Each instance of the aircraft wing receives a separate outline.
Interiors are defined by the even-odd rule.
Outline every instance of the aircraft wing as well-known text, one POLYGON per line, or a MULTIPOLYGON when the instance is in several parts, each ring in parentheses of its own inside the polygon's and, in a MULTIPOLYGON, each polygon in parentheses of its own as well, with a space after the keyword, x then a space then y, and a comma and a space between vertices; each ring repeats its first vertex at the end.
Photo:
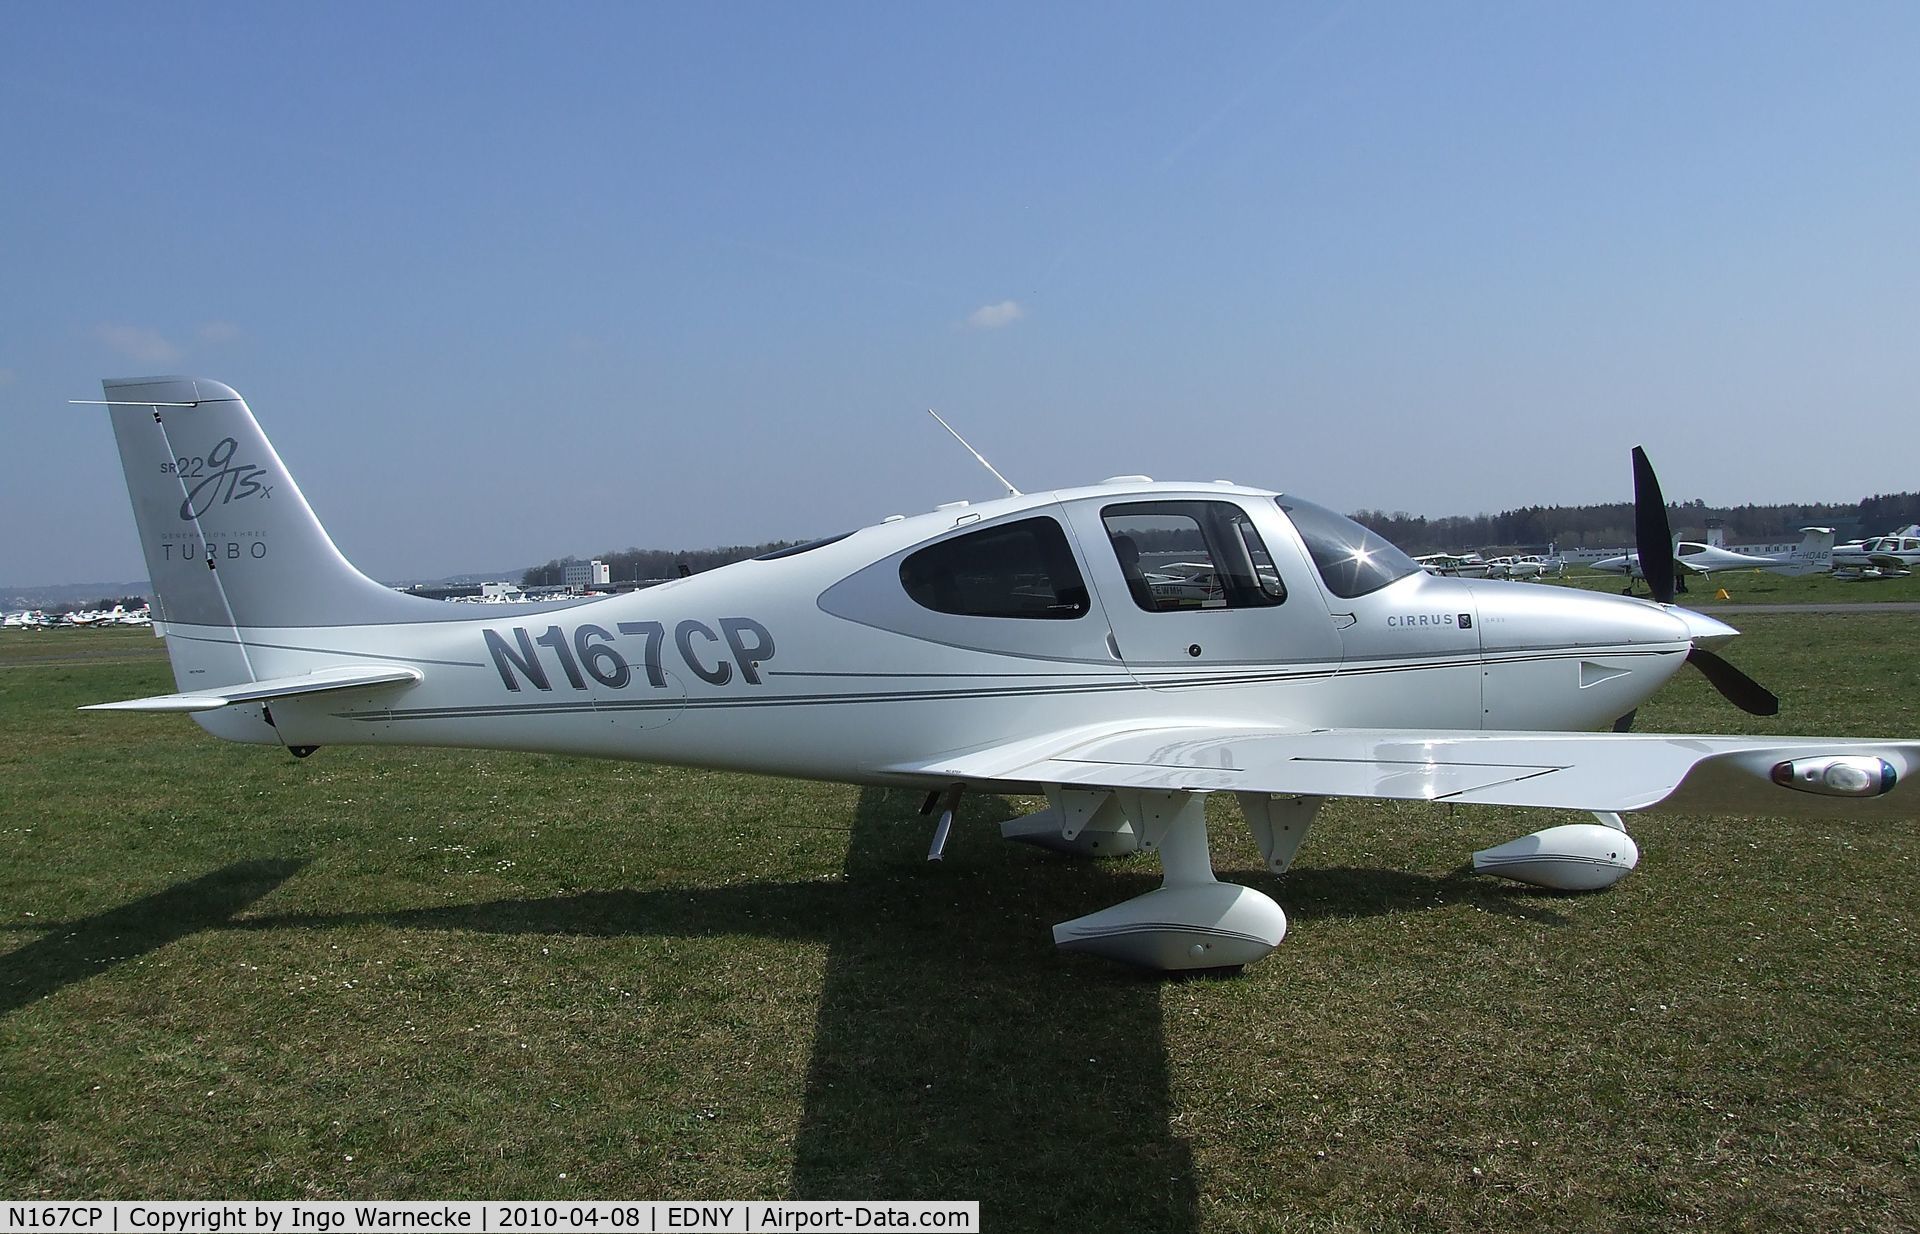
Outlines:
POLYGON ((1299 731, 1218 725, 1188 725, 1060 734, 886 770, 1009 790, 1039 786, 1176 791, 1220 791, 1408 800, 1597 811, 1693 814, 1920 817, 1920 741, 1623 734, 1331 729, 1299 731), (1772 778, 1779 764, 1839 756, 1879 758, 1892 770, 1894 782, 1883 795, 1842 797, 1782 786, 1772 778))
POLYGON ((287 697, 374 686, 408 684, 422 680, 421 670, 404 664, 375 667, 347 666, 319 669, 310 673, 236 684, 230 686, 85 706, 80 710, 163 712, 167 713, 208 711, 239 703, 267 701, 287 697))

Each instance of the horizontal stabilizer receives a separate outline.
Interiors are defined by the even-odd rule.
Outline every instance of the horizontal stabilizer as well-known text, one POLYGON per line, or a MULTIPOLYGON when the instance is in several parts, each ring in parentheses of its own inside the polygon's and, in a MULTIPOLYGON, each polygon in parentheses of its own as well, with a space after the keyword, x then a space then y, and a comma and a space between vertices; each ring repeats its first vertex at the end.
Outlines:
POLYGON ((373 686, 409 684, 423 679, 421 670, 404 664, 376 667, 345 666, 321 669, 308 673, 203 690, 84 706, 80 710, 155 712, 169 713, 209 711, 236 704, 373 686))

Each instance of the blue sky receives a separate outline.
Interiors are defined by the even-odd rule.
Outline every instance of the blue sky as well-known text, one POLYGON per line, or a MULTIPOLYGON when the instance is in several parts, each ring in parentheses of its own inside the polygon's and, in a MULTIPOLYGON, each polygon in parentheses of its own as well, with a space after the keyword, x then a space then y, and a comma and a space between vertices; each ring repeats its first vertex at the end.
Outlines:
POLYGON ((829 533, 995 488, 921 410, 935 405, 1020 487, 1035 491, 1126 472, 1267 484, 1335 505, 1443 514, 1626 497, 1629 446, 1647 444, 1670 495, 1720 501, 1835 500, 1920 487, 1920 5, 1611 4, 909 5, 15 5, 7 11, 8 71, 0 77, 0 415, 13 462, 0 493, 0 583, 135 579, 144 574, 105 415, 64 401, 98 396, 98 378, 178 371, 223 380, 242 391, 345 553, 377 578, 433 576, 629 546, 688 547, 829 533))

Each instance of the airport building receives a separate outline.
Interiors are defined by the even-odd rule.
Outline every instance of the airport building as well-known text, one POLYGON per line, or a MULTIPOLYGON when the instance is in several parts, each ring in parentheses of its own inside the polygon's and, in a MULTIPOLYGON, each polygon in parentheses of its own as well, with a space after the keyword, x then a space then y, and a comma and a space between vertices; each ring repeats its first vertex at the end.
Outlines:
POLYGON ((564 565, 563 584, 570 589, 576 589, 604 585, 610 582, 609 567, 603 562, 596 559, 584 562, 570 561, 564 565))

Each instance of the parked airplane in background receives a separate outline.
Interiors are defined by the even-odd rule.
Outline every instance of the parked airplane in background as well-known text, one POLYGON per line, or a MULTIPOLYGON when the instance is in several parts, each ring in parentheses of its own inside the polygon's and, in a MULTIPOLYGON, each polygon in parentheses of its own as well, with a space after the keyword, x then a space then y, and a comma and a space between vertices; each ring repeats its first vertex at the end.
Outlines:
POLYGON ((95 628, 113 626, 147 626, 152 624, 148 610, 144 608, 130 611, 117 604, 110 610, 82 610, 49 615, 39 609, 6 614, 0 618, 0 627, 28 629, 79 628, 95 628))
POLYGON ((1149 593, 1158 601, 1179 605, 1207 607, 1226 605, 1226 583, 1212 562, 1176 562, 1143 570, 1142 576, 1148 585, 1149 593))
POLYGON ((92 626, 138 626, 151 624, 149 611, 145 609, 129 611, 117 602, 110 610, 81 610, 66 614, 67 624, 83 627, 92 626))
POLYGON ((1486 564, 1487 577, 1520 581, 1535 580, 1550 574, 1557 575, 1564 571, 1565 561, 1557 557, 1545 557, 1535 554, 1517 556, 1505 556, 1492 558, 1486 564))
MULTIPOLYGON (((1835 558, 1834 533, 1830 527, 1802 527, 1803 540, 1793 551, 1784 556, 1764 556, 1739 553, 1720 546, 1682 540, 1674 544, 1673 563, 1683 573, 1706 574, 1741 569, 1762 569, 1772 573, 1794 576, 1827 572, 1835 558)), ((1594 571, 1626 575, 1631 580, 1644 578, 1638 551, 1593 562, 1590 567, 1594 571)))
POLYGON ((411 744, 559 752, 918 788, 943 805, 931 856, 938 856, 962 791, 1046 794, 1049 808, 1002 827, 1007 836, 1086 854, 1157 850, 1165 878, 1159 890, 1054 927, 1056 943, 1165 970, 1231 968, 1262 958, 1284 938, 1286 915, 1265 893, 1214 879, 1205 796, 1233 792, 1272 872, 1284 872, 1328 796, 1590 810, 1597 822, 1551 827, 1477 855, 1480 867, 1562 888, 1610 885, 1638 860, 1620 813, 1913 816, 1920 740, 1608 733, 1689 663, 1744 710, 1772 715, 1778 701, 1712 650, 1737 632, 1713 618, 1674 606, 1664 502, 1643 455, 1634 452, 1640 541, 1653 549, 1652 601, 1428 575, 1395 547, 1343 516, 1290 494, 1224 483, 1155 483, 1142 478, 952 505, 627 594, 499 611, 400 595, 359 574, 337 551, 240 396, 217 381, 154 378, 107 382, 105 391, 179 692, 96 708, 191 714, 209 733, 310 755, 323 744, 411 744), (1141 585, 1141 547, 1212 567, 1225 602, 1198 608, 1141 585))
POLYGON ((1478 554, 1457 555, 1445 553, 1435 553, 1411 558, 1421 569, 1430 574, 1452 577, 1466 577, 1479 578, 1488 577, 1489 563, 1478 554))
POLYGON ((1832 562, 1836 578, 1850 579, 1903 577, 1911 573, 1916 564, 1920 564, 1920 525, 1910 525, 1890 534, 1835 547, 1832 553, 1832 562))
POLYGON ((1518 559, 1510 555, 1501 555, 1486 559, 1486 570, 1485 577, 1496 579, 1507 579, 1515 577, 1509 572, 1518 559))

